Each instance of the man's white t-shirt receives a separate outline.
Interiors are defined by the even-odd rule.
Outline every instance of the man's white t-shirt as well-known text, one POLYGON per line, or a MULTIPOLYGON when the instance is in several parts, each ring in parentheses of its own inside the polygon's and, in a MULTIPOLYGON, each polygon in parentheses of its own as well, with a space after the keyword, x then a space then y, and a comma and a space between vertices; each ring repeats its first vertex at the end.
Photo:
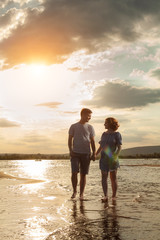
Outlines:
POLYGON ((84 153, 89 154, 91 152, 90 147, 90 139, 95 136, 95 132, 93 126, 87 123, 83 124, 82 124, 79 122, 76 123, 71 125, 70 129, 69 130, 69 135, 73 136, 73 152, 78 153, 84 153))

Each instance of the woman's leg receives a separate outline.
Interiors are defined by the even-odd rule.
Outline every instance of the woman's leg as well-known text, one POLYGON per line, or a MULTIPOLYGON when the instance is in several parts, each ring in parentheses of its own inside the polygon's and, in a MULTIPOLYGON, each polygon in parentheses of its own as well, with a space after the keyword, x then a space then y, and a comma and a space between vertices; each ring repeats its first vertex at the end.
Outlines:
POLYGON ((102 187, 104 194, 104 199, 101 200, 106 200, 107 202, 108 198, 108 185, 107 180, 108 176, 108 172, 102 171, 101 170, 102 178, 102 187))
POLYGON ((112 189, 112 198, 115 198, 116 197, 117 187, 118 187, 117 182, 117 170, 110 172, 110 176, 112 189))

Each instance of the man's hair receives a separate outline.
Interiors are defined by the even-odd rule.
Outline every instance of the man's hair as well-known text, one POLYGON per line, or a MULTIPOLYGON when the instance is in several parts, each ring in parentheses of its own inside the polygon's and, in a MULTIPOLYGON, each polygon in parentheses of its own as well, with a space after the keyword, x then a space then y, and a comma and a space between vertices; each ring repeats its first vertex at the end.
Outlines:
POLYGON ((83 108, 80 113, 81 117, 83 114, 91 114, 93 112, 91 110, 87 108, 83 108))

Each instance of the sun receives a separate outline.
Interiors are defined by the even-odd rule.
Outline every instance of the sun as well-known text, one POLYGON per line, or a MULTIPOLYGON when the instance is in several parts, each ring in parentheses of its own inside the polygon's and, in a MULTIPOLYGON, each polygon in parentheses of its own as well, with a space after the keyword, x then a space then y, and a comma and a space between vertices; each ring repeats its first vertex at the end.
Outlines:
POLYGON ((44 76, 47 71, 47 66, 43 64, 32 64, 28 66, 30 74, 31 74, 35 77, 40 77, 44 76))

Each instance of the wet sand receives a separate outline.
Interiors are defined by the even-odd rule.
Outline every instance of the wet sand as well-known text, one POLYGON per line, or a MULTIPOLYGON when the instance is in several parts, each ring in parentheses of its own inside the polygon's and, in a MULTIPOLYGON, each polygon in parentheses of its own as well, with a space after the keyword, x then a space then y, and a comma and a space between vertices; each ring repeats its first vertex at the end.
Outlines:
MULTIPOLYGON (((104 239, 127 240, 159 239, 159 223, 160 219, 159 212, 159 196, 160 186, 159 182, 160 176, 159 170, 156 166, 151 168, 144 165, 159 165, 159 161, 145 162, 141 159, 140 166, 134 161, 128 163, 125 159, 122 161, 118 176, 119 187, 117 201, 112 201, 111 196, 108 203, 101 203, 102 192, 100 180, 100 173, 98 167, 98 162, 91 163, 90 173, 87 179, 87 184, 85 194, 85 201, 80 201, 79 196, 74 200, 69 199, 72 193, 70 183, 70 166, 69 161, 43 161, 39 162, 23 161, 6 161, 0 162, 1 166, 0 181, 1 190, 0 197, 0 235, 3 240, 14 239, 34 240, 85 239, 104 239), (133 168, 127 165, 135 165, 133 168)), ((109 183, 109 197, 111 194, 110 181, 109 183)))

